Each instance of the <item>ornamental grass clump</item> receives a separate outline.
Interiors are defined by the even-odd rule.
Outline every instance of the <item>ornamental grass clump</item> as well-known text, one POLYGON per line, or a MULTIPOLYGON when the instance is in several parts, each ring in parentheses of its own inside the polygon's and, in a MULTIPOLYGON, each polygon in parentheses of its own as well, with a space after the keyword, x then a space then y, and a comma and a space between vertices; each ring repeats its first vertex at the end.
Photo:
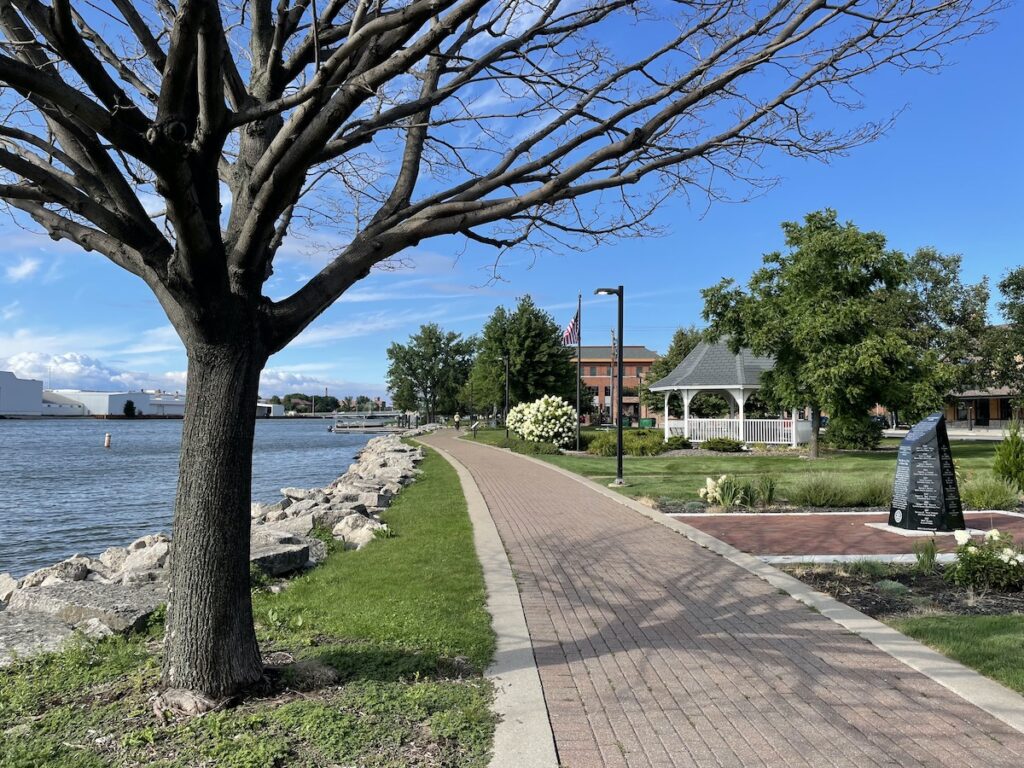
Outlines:
POLYGON ((575 438, 577 415, 575 409, 567 402, 559 397, 546 395, 535 401, 519 404, 510 410, 507 419, 507 427, 528 442, 548 443, 561 447, 568 446, 575 438))
POLYGON ((993 471, 996 477, 1013 485, 1018 492, 1024 492, 1024 438, 1020 421, 1015 419, 1011 423, 1007 433, 1002 441, 996 447, 993 471))
POLYGON ((981 474, 976 476, 970 476, 960 485, 960 494, 964 508, 975 510, 1005 510, 1012 511, 1019 506, 1020 500, 1017 488, 1007 480, 988 474, 981 474))
POLYGON ((699 496, 710 505, 717 506, 727 509, 741 506, 747 502, 744 496, 742 485, 731 475, 726 474, 721 476, 716 480, 710 477, 706 479, 705 486, 699 490, 699 496))
POLYGON ((1015 544, 1011 535, 993 529, 986 532, 983 540, 974 540, 966 530, 953 532, 957 543, 956 560, 945 569, 945 578, 960 586, 979 591, 991 590, 1012 591, 1024 589, 1024 551, 1015 544))

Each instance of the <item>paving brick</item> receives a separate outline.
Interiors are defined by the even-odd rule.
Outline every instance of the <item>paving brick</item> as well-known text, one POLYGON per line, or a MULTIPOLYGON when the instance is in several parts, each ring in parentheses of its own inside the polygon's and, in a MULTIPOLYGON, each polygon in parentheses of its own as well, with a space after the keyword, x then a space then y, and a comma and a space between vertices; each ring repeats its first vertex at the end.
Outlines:
POLYGON ((468 467, 486 500, 516 573, 560 760, 566 768, 774 767, 969 766, 1017 768, 1024 763, 1024 736, 825 618, 777 591, 756 577, 668 529, 558 473, 517 456, 461 440, 443 432, 428 437, 468 467))

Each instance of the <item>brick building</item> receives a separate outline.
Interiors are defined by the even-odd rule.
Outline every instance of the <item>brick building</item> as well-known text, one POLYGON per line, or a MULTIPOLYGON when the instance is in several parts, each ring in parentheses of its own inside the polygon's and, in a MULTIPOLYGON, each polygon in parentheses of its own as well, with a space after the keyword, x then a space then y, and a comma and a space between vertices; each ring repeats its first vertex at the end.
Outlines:
MULTIPOLYGON (((580 351, 582 379, 586 390, 581 394, 585 401, 588 397, 593 402, 596 414, 589 417, 592 422, 599 419, 602 423, 615 422, 614 390, 617 372, 614 361, 615 347, 607 346, 582 346, 580 351)), ((640 405, 638 392, 640 387, 649 384, 648 376, 651 365, 659 357, 657 353, 643 346, 623 346, 623 354, 625 366, 623 370, 623 407, 626 418, 635 421, 639 418, 657 418, 658 414, 640 405)))

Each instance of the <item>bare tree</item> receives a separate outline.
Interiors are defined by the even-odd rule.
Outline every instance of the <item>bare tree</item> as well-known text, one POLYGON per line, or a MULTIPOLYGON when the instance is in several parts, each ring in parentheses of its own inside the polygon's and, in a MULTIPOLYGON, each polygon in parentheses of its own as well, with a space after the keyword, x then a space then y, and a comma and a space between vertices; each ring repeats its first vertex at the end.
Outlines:
POLYGON ((651 212, 670 195, 697 193, 711 200, 728 193, 735 178, 761 184, 760 158, 765 149, 826 158, 878 137, 889 119, 836 130, 814 116, 861 107, 856 83, 882 66, 905 70, 938 68, 947 45, 984 30, 1000 1, 908 0, 319 0, 176 1, 0 0, 0 196, 20 223, 30 219, 50 235, 98 252, 145 281, 165 310, 188 353, 188 391, 174 523, 174 546, 164 668, 164 685, 217 698, 238 691, 262 677, 249 600, 247 553, 254 402, 262 366, 369 270, 431 237, 456 233, 496 248, 572 246, 588 239, 644 232, 651 212), (331 225, 344 244, 306 285, 278 301, 263 295, 276 253, 293 229, 331 225))

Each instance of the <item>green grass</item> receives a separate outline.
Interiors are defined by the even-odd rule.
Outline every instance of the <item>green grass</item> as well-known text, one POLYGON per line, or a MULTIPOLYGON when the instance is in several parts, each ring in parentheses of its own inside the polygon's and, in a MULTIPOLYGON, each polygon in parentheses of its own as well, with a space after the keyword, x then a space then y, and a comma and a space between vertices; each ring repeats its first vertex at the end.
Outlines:
POLYGON ((1024 695, 1024 614, 990 616, 939 616, 891 620, 890 624, 900 631, 932 647, 940 652, 1024 695))
POLYGON ((435 453, 428 450, 420 479, 404 491, 384 516, 397 535, 379 540, 360 552, 334 552, 322 566, 295 580, 279 595, 259 591, 253 599, 262 651, 285 651, 337 678, 327 687, 286 671, 290 686, 270 697, 252 697, 237 707, 182 722, 158 723, 148 701, 159 685, 161 624, 156 621, 145 634, 93 643, 83 641, 58 653, 26 661, 0 672, 0 768, 211 765, 228 768, 312 767, 327 765, 355 765, 378 768, 419 765, 483 768, 493 737, 492 688, 479 674, 493 656, 494 645, 481 570, 475 557, 466 506, 455 471, 435 453))
MULTIPOLYGON (((723 474, 734 474, 741 483, 768 473, 778 478, 778 496, 785 500, 808 473, 827 473, 850 490, 878 485, 879 476, 891 477, 895 469, 896 451, 886 450, 855 452, 835 452, 825 449, 821 458, 812 461, 797 454, 726 455, 714 456, 696 454, 667 457, 624 457, 624 476, 628 486, 618 490, 630 496, 685 502, 699 499, 698 492, 707 477, 718 477, 723 474)), ((538 458, 605 484, 615 477, 615 457, 555 455, 538 458)), ((996 442, 974 441, 957 441, 952 444, 953 455, 961 469, 969 473, 990 473, 994 460, 996 442)), ((489 444, 498 444, 504 437, 504 430, 480 430, 476 439, 489 444)))

